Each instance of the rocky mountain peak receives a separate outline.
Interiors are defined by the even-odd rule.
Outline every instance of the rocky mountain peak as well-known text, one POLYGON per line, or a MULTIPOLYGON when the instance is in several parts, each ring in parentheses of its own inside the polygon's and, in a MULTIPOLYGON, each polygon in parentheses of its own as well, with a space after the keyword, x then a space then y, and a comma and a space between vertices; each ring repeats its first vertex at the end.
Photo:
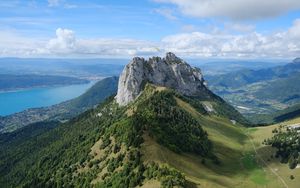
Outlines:
POLYGON ((168 52, 167 54, 166 52, 166 57, 164 58, 166 62, 179 63, 180 63, 184 62, 173 53, 172 52, 168 52))
POLYGON ((193 96, 201 94, 201 91, 206 88, 204 84, 204 80, 200 69, 192 67, 173 53, 169 52, 164 58, 158 57, 153 57, 146 60, 144 58, 138 57, 133 58, 131 62, 125 66, 125 67, 119 78, 118 92, 116 98, 117 103, 121 105, 125 105, 131 102, 138 97, 143 89, 144 85, 148 82, 157 85, 166 87, 171 88, 184 95, 193 96))

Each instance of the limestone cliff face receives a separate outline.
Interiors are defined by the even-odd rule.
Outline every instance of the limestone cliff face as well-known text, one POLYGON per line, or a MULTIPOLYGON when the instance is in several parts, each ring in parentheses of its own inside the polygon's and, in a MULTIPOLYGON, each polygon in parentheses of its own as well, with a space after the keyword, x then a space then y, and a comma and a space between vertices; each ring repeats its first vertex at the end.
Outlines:
POLYGON ((206 90, 203 77, 200 69, 191 67, 191 66, 181 59, 175 56, 175 54, 168 52, 164 58, 156 57, 150 58, 148 61, 143 58, 135 57, 124 69, 119 78, 118 92, 116 98, 117 103, 120 105, 125 105, 131 102, 136 99, 142 90, 144 85, 148 82, 156 85, 168 87, 173 89, 180 93, 185 95, 192 96, 201 94, 201 91, 206 90))

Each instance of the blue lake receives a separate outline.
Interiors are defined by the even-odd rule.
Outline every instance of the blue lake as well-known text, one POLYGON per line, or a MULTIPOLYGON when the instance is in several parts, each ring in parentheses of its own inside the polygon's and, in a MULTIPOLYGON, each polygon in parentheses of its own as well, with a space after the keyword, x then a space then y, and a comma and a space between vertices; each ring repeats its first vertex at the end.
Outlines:
POLYGON ((25 109, 32 108, 48 106, 62 102, 76 97, 82 94, 96 82, 91 82, 87 84, 72 85, 66 86, 53 87, 37 88, 15 91, 9 92, 4 92, 0 93, 0 116, 4 116, 25 110, 25 109))

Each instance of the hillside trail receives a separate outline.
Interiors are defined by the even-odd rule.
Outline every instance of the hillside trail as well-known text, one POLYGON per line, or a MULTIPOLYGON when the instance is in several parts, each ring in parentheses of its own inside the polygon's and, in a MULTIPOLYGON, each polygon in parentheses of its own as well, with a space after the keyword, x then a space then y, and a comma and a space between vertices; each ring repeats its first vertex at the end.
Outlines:
POLYGON ((245 132, 245 133, 249 140, 254 151, 256 155, 259 159, 273 174, 281 181, 285 188, 289 188, 289 187, 282 177, 271 167, 267 164, 267 163, 257 151, 256 147, 253 140, 249 134, 247 133, 249 132, 245 132))

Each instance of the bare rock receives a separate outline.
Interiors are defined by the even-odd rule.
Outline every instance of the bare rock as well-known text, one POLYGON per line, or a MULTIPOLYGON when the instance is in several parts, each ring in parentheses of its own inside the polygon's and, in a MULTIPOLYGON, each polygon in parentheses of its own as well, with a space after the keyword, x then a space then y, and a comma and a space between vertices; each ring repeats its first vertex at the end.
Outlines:
POLYGON ((191 67, 191 66, 171 52, 168 52, 164 58, 156 57, 151 58, 148 60, 143 59, 145 58, 136 57, 128 64, 125 67, 119 78, 118 92, 117 93, 116 100, 119 105, 126 105, 131 102, 137 98, 147 82, 160 86, 171 88, 184 95, 192 96, 195 95, 199 95, 203 89, 206 89, 203 77, 200 69, 191 67))

